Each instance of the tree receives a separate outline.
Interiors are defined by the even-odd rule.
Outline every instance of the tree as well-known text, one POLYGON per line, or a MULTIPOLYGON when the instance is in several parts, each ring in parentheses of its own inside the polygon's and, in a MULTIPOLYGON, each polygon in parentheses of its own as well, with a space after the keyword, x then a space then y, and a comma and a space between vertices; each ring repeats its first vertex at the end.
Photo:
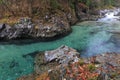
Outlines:
POLYGON ((29 16, 32 17, 32 15, 33 9, 32 11, 33 7, 32 6, 33 0, 28 0, 29 10, 28 9, 29 13, 29 16))
POLYGON ((109 6, 112 6, 114 4, 114 0, 103 0, 104 7, 105 5, 109 6))
POLYGON ((14 17, 15 15, 15 14, 13 10, 11 9, 10 8, 7 4, 8 4, 8 1, 4 0, 0 0, 0 4, 6 8, 14 17))

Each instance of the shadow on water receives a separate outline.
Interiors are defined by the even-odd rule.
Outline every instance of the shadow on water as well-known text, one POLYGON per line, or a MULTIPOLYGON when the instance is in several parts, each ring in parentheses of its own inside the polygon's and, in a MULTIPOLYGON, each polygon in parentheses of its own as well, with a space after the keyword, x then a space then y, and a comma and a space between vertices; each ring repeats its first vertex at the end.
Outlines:
MULTIPOLYGON (((27 56, 29 56, 33 58, 35 58, 35 57, 38 53, 42 53, 39 51, 34 51, 34 52, 22 55, 23 58, 27 58, 27 56)), ((43 50, 42 52, 44 52, 43 50)))
POLYGON ((70 33, 71 35, 72 30, 67 33, 63 33, 65 34, 58 35, 54 37, 48 38, 40 38, 42 37, 38 38, 27 38, 29 39, 23 38, 12 40, 10 40, 0 39, 0 44, 3 45, 8 45, 12 44, 19 45, 24 45, 36 43, 43 42, 50 42, 55 41, 59 39, 61 39, 69 35, 70 33))

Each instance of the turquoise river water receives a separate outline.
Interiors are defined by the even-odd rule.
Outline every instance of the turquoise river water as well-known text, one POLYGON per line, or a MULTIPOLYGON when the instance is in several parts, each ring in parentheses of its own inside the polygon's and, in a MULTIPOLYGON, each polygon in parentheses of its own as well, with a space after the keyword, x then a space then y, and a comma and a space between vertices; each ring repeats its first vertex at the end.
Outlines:
POLYGON ((102 53, 109 52, 120 52, 118 43, 120 38, 118 38, 117 34, 120 34, 116 32, 119 30, 120 30, 120 24, 119 22, 113 23, 109 23, 93 21, 88 21, 80 23, 79 23, 72 27, 73 30, 71 34, 65 37, 54 41, 44 42, 39 42, 28 44, 16 45, 18 44, 4 44, 0 43, 0 80, 16 80, 16 78, 21 76, 27 74, 31 73, 33 70, 34 58, 28 55, 29 56, 23 56, 32 53, 36 51, 42 51, 54 49, 59 47, 62 45, 66 45, 70 47, 74 48, 80 51, 82 57, 83 56, 90 56, 102 53), (117 38, 115 37, 116 35, 117 37, 117 38))

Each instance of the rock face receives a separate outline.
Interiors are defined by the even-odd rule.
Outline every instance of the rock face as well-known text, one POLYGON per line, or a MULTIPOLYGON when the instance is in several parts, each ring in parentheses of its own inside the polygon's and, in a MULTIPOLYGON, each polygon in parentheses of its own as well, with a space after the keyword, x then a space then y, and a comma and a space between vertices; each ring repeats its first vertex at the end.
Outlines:
POLYGON ((88 9, 90 8, 86 5, 82 3, 78 2, 77 2, 75 6, 76 6, 76 10, 75 10, 77 17, 80 21, 84 21, 88 20, 86 21, 91 20, 95 21, 99 18, 100 18, 99 14, 99 10, 93 9, 88 9))
POLYGON ((39 21, 39 22, 35 27, 35 31, 32 32, 37 32, 32 36, 39 37, 49 37, 47 38, 52 37, 53 37, 57 35, 69 33, 71 30, 71 28, 67 19, 64 13, 61 15, 52 15, 46 14, 46 15, 43 20, 39 21))
POLYGON ((20 21, 14 25, 12 27, 6 24, 1 24, 0 27, 0 37, 1 41, 3 39, 7 40, 16 39, 31 38, 49 38, 54 37, 58 35, 65 34, 69 33, 71 30, 71 29, 68 22, 67 23, 63 17, 63 19, 56 17, 52 17, 52 20, 51 18, 49 23, 45 23, 45 24, 41 22, 42 23, 36 24, 35 24, 30 20, 32 19, 26 18, 20 19, 20 21))

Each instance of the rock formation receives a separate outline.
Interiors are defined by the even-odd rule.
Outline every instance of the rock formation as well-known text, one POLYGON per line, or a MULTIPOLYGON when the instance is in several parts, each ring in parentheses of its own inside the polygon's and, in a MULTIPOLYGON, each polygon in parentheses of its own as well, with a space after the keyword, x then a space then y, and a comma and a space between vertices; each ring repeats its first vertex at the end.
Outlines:
POLYGON ((52 17, 52 18, 49 23, 44 23, 46 24, 41 23, 35 24, 31 21, 32 20, 28 18, 24 18, 19 21, 19 22, 12 26, 10 26, 6 24, 1 24, 0 27, 0 40, 6 39, 4 40, 19 39, 24 39, 22 38, 31 39, 29 38, 33 39, 36 38, 34 39, 39 38, 49 38, 57 36, 63 34, 67 34, 71 31, 71 27, 69 26, 68 22, 67 22, 63 19, 55 17, 52 17))

